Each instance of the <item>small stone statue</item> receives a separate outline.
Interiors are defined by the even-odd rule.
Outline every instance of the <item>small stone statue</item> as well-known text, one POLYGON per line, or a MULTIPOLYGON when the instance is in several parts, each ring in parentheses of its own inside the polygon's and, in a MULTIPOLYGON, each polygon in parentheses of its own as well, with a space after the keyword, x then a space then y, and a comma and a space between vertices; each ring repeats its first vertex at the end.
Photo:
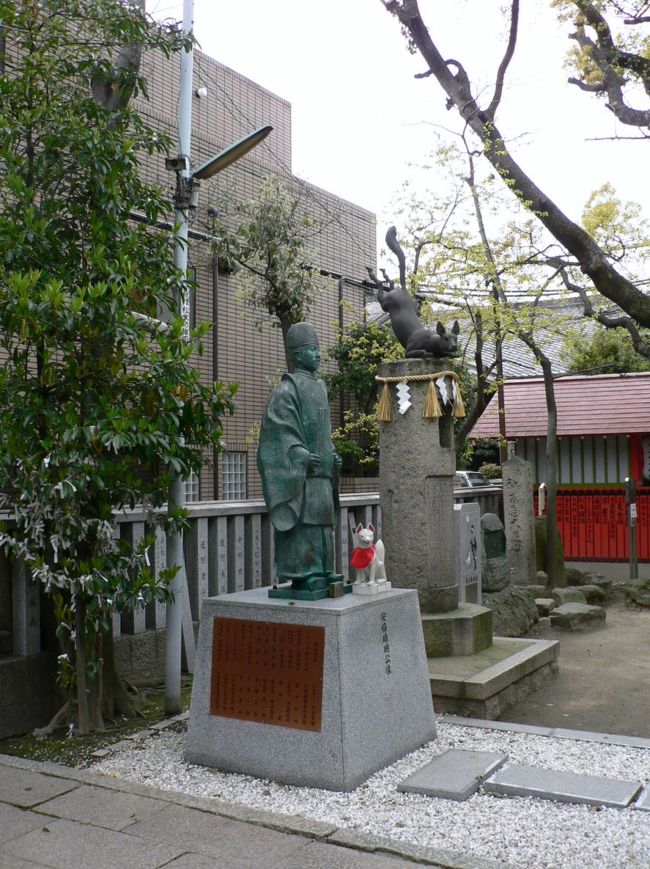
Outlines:
POLYGON ((354 547, 350 563, 356 572, 356 578, 351 591, 356 594, 372 594, 391 589, 391 583, 387 581, 385 565, 385 552, 383 543, 380 539, 374 543, 375 529, 371 522, 365 529, 360 522, 354 532, 354 547))
POLYGON ((274 529, 277 578, 280 583, 292 582, 290 587, 269 589, 269 596, 313 600, 342 593, 342 576, 334 571, 333 533, 338 513, 338 478, 342 461, 335 452, 331 437, 330 409, 325 384, 315 376, 320 364, 319 344, 314 327, 307 323, 298 323, 290 327, 287 336, 287 349, 295 367, 294 373, 286 373, 270 395, 261 425, 257 462, 262 480, 264 497, 274 529))
POLYGON ((459 324, 456 320, 449 334, 441 322, 437 322, 436 333, 425 327, 420 320, 414 299, 406 288, 405 254, 397 240, 395 227, 390 227, 386 235, 387 246, 397 255, 400 271, 400 287, 395 288, 395 282, 389 279, 384 271, 385 282, 380 282, 370 267, 367 270, 377 289, 377 298, 383 310, 389 314, 392 328, 396 338, 405 349, 405 357, 410 358, 447 357, 456 355, 459 324))

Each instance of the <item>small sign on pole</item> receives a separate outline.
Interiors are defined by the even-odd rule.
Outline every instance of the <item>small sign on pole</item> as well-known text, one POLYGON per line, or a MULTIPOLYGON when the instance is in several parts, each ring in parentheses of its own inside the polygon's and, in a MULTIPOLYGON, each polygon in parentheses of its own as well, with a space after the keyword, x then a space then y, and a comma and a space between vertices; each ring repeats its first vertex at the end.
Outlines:
POLYGON ((630 575, 630 579, 634 580, 638 578, 637 526, 637 497, 636 488, 633 478, 626 477, 625 484, 626 500, 628 520, 629 555, 630 575))

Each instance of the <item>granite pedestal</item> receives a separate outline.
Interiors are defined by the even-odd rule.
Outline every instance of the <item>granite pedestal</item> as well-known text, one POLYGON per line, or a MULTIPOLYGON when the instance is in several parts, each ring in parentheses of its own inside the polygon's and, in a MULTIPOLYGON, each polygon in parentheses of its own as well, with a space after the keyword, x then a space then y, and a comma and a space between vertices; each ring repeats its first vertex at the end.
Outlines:
POLYGON ((436 737, 435 722, 416 590, 398 589, 367 597, 352 595, 318 601, 289 601, 269 598, 265 588, 204 599, 185 756, 190 762, 290 784, 344 791, 353 789, 373 773, 436 737))

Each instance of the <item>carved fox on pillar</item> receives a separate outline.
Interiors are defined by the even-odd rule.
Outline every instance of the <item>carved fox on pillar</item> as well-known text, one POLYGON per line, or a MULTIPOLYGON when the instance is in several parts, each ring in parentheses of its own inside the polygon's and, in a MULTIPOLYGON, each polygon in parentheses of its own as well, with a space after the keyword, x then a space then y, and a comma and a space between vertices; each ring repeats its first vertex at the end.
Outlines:
POLYGON ((443 324, 438 321, 435 334, 421 323, 413 297, 406 288, 405 254, 398 242, 395 227, 390 227, 386 235, 386 243, 398 258, 400 273, 400 287, 396 287, 394 282, 387 277, 386 272, 382 270, 385 279, 382 283, 376 276, 372 269, 367 270, 377 289, 377 298, 383 310, 389 314, 392 328, 396 338, 403 347, 407 358, 445 357, 456 355, 459 330, 458 320, 454 322, 451 332, 447 332, 443 324))

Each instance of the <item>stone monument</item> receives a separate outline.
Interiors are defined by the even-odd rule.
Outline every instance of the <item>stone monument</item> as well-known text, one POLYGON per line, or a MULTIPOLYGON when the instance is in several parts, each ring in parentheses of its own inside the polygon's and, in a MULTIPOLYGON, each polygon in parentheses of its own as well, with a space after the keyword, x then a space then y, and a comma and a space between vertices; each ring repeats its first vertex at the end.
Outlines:
POLYGON ((400 270, 399 287, 385 275, 383 283, 368 269, 382 307, 389 315, 395 336, 405 349, 405 359, 381 364, 377 378, 382 385, 378 411, 380 435, 380 502, 382 510, 382 534, 386 547, 386 569, 394 587, 414 589, 418 595, 432 692, 437 708, 478 717, 497 718, 514 696, 524 696, 534 676, 542 670, 549 673, 558 654, 558 642, 527 640, 516 645, 508 638, 493 638, 491 609, 481 605, 475 582, 477 601, 460 600, 459 585, 462 569, 458 562, 453 485, 455 466, 453 418, 464 414, 457 378, 447 357, 455 355, 459 330, 456 323, 449 333, 439 323, 435 334, 419 321, 416 304, 406 287, 405 257, 392 226, 386 236, 386 243, 397 257, 400 270))
POLYGON ((519 585, 536 584, 535 526, 532 494, 533 488, 532 469, 530 463, 514 455, 502 465, 504 524, 507 543, 507 554, 513 583, 519 585))
POLYGON ((484 592, 497 592, 508 586, 511 580, 510 568, 507 553, 506 537, 503 524, 498 516, 493 513, 485 513, 481 518, 480 526, 481 530, 482 572, 482 586, 484 592))
POLYGON ((490 610, 476 603, 459 602, 459 580, 454 542, 456 537, 454 506, 455 451, 453 437, 453 418, 463 413, 457 378, 447 360, 435 358, 410 359, 381 363, 377 376, 383 390, 378 413, 380 420, 380 501, 382 508, 382 534, 386 547, 386 568, 394 586, 416 589, 419 598, 427 657, 477 653, 492 643, 490 610))
POLYGON ((313 326, 298 323, 289 330, 288 346, 294 353, 297 373, 286 377, 270 398, 260 438, 260 462, 266 501, 275 530, 277 578, 291 583, 272 590, 258 589, 204 599, 185 753, 187 761, 291 784, 346 791, 355 787, 373 773, 436 737, 435 721, 416 589, 389 589, 384 573, 372 594, 340 594, 340 578, 333 574, 332 532, 336 505, 336 459, 331 442, 328 408, 315 373, 318 367, 318 349, 313 326))

